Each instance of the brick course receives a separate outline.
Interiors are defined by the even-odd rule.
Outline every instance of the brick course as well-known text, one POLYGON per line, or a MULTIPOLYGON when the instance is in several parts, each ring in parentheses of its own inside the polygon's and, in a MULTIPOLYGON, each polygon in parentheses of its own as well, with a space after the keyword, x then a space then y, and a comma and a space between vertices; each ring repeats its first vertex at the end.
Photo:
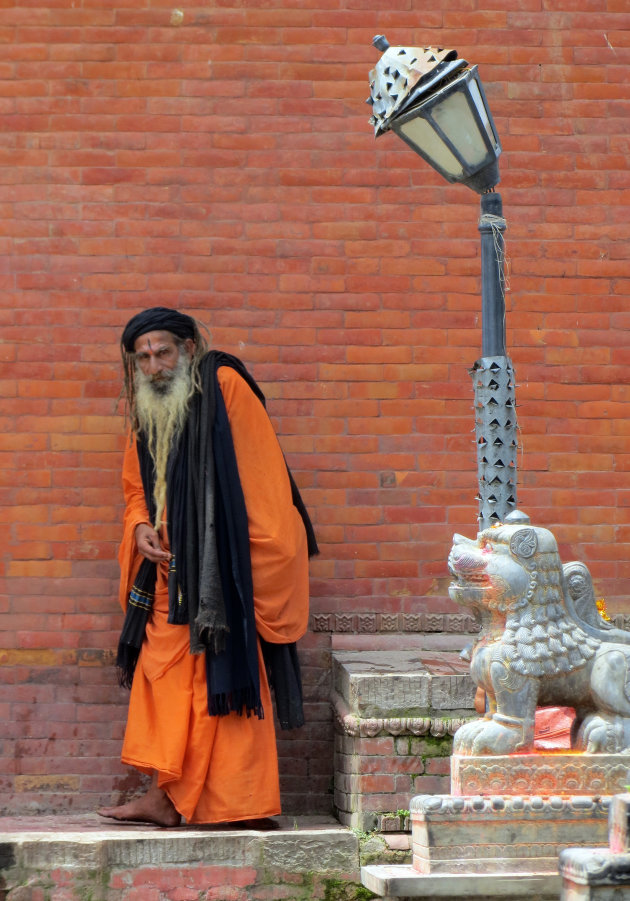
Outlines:
MULTIPOLYGON (((0 489, 4 550, 0 563, 3 796, 9 809, 89 809, 136 784, 116 761, 126 705, 110 667, 119 624, 115 554, 121 519, 120 463, 124 440, 122 417, 114 411, 120 387, 117 340, 127 318, 146 304, 178 305, 208 324, 215 345, 242 357, 262 384, 285 451, 315 521, 323 553, 312 566, 313 616, 347 614, 350 628, 374 629, 363 614, 456 616, 447 594, 446 558, 453 531, 474 534, 476 479, 471 386, 467 372, 480 350, 480 274, 477 197, 462 187, 447 185, 393 135, 374 141, 365 104, 368 73, 378 57, 370 38, 383 31, 393 44, 441 44, 478 64, 505 150, 500 160, 509 262, 508 345, 516 370, 520 428, 519 501, 535 522, 555 529, 564 559, 585 559, 611 612, 626 613, 630 547, 630 393, 627 388, 630 197, 627 79, 630 18, 622 0, 580 0, 547 10, 532 0, 506 0, 499 11, 478 0, 452 0, 438 11, 395 0, 384 13, 376 0, 279 0, 253 8, 236 0, 182 7, 181 24, 170 2, 32 0, 2 5, 0 81, 0 386, 0 489)), ((331 809, 333 734, 329 705, 329 632, 313 631, 302 643, 308 722, 303 731, 279 739, 286 811, 319 812, 331 809)))

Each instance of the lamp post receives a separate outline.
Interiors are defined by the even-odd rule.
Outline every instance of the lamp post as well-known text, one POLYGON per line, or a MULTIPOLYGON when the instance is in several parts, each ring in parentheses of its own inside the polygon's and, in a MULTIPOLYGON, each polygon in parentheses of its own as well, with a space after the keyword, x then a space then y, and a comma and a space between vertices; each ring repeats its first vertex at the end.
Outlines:
POLYGON ((500 195, 494 190, 499 181, 498 159, 501 146, 476 66, 471 67, 451 49, 391 47, 383 35, 374 37, 373 44, 384 53, 370 76, 370 102, 376 137, 392 130, 449 182, 463 184, 480 194, 481 273, 482 293, 482 339, 481 356, 472 367, 475 411, 475 433, 477 449, 479 517, 481 529, 503 521, 516 506, 517 430, 513 368, 506 351, 505 326, 504 232, 506 227, 500 195))

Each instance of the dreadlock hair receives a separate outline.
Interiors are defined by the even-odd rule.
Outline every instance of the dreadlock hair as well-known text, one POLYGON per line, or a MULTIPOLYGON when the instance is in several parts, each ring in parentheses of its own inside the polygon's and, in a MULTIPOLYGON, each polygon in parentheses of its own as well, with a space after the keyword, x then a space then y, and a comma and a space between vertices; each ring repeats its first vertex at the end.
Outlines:
MULTIPOLYGON (((133 432, 137 434, 139 430, 139 425, 135 401, 135 390, 134 379, 136 367, 135 352, 128 352, 121 341, 121 353, 123 368, 123 385, 118 399, 124 398, 124 404, 125 422, 129 424, 133 432)), ((208 344, 200 329, 199 324, 194 320, 193 337, 194 345, 190 363, 190 369, 193 392, 201 391, 200 368, 201 361, 208 350, 208 344)), ((185 341, 172 333, 168 333, 173 335, 175 343, 180 349, 184 346, 185 341)))

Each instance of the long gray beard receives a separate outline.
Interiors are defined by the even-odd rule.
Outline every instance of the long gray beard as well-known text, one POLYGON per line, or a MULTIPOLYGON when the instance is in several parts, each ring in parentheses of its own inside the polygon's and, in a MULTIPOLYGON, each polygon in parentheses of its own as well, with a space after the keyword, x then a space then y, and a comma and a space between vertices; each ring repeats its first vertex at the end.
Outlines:
POLYGON ((190 399, 194 391, 192 382, 190 363, 185 353, 181 352, 175 369, 162 372, 158 378, 146 375, 140 369, 136 369, 134 380, 136 414, 140 429, 146 436, 148 449, 154 464, 155 472, 154 498, 156 507, 156 519, 154 525, 157 531, 162 524, 162 519, 166 503, 166 470, 169 453, 173 445, 179 440, 187 419, 190 399))

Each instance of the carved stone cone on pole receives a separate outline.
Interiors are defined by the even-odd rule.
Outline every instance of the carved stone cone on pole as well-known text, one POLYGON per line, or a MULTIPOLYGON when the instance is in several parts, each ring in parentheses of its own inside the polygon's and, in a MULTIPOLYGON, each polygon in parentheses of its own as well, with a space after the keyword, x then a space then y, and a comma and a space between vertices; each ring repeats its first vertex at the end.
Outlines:
POLYGON ((500 522, 504 522, 507 515, 516 508, 516 463, 517 443, 516 436, 515 391, 512 364, 507 356, 483 357, 476 361, 472 371, 475 403, 475 432, 477 447, 479 516, 480 530, 500 522))

